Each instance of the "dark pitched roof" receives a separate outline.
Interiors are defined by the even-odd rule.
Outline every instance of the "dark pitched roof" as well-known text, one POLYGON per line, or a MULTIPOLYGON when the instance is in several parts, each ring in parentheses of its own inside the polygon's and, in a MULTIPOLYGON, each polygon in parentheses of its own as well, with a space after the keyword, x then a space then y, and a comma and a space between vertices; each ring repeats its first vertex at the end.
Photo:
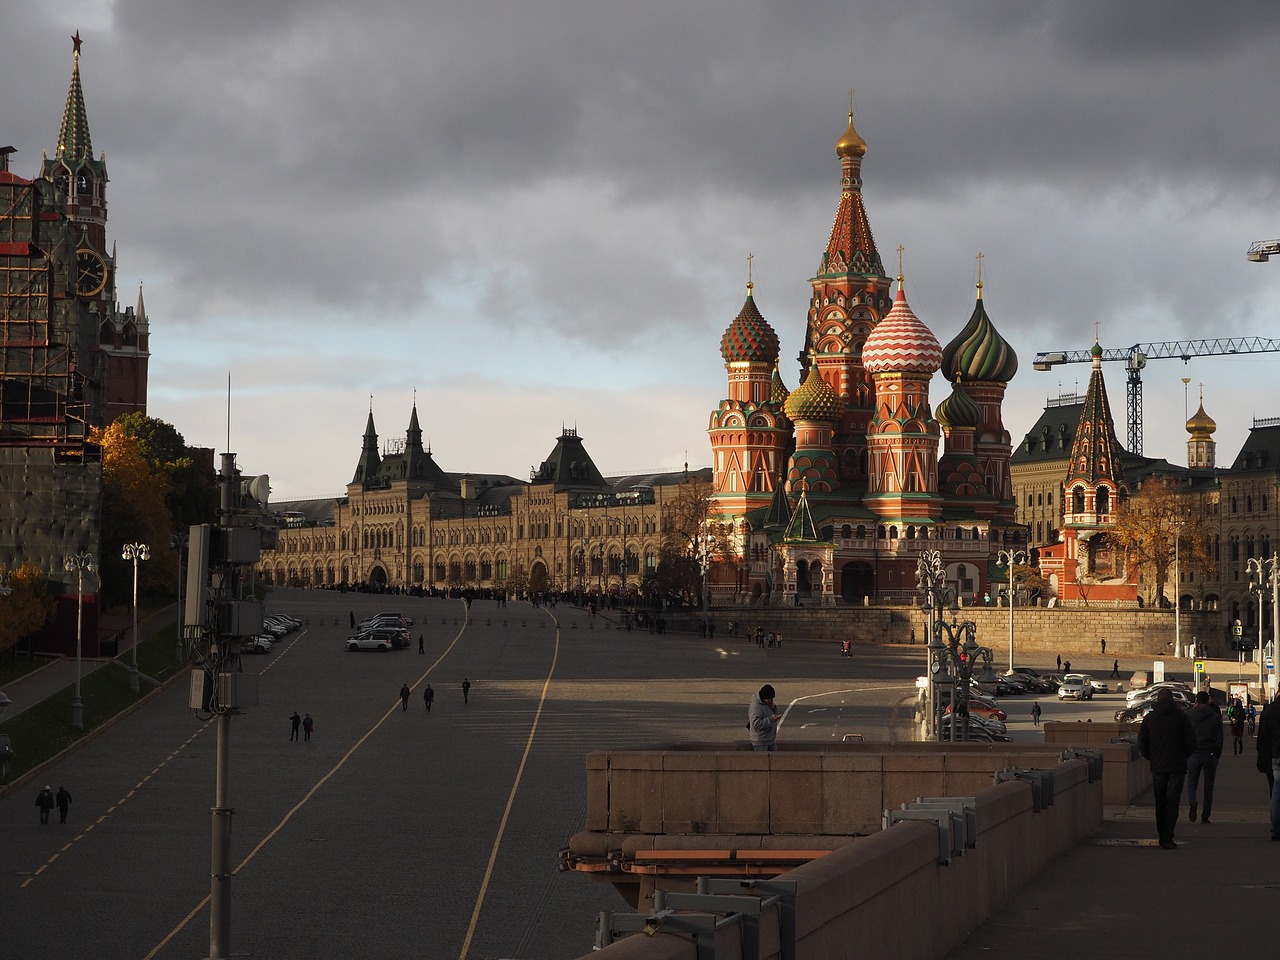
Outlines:
POLYGON ((1048 401, 1040 417, 1012 452, 1011 463, 1016 464, 1061 460, 1065 462, 1070 457, 1083 406, 1083 396, 1065 395, 1048 401))
POLYGON ((1259 420, 1255 419, 1252 427, 1230 469, 1234 471, 1257 470, 1280 470, 1280 417, 1259 420))
POLYGON ((605 490, 609 485, 592 460, 575 429, 564 428, 551 453, 539 466, 531 470, 530 481, 537 483, 552 483, 557 490, 590 489, 605 490))

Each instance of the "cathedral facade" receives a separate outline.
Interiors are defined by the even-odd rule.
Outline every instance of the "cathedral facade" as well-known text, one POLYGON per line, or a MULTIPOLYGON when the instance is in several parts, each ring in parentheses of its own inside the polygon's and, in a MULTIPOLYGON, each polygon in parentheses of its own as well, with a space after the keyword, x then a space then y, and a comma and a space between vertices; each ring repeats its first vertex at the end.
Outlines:
POLYGON ((1009 468, 1011 443, 1001 415, 1005 389, 1017 370, 1017 358, 985 311, 979 277, 976 303, 967 323, 945 347, 910 307, 900 272, 895 294, 877 249, 863 200, 861 169, 868 145, 855 128, 851 110, 846 131, 835 144, 840 166, 839 198, 830 237, 813 276, 797 388, 788 392, 779 367, 779 337, 757 307, 751 282, 744 305, 721 339, 728 394, 709 418, 714 473, 712 521, 747 569, 745 591, 752 603, 821 604, 907 601, 917 594, 917 564, 925 550, 941 553, 948 585, 967 601, 992 592, 1007 575, 997 565, 1000 551, 1025 547, 1025 528, 1016 523, 1009 468), (934 408, 929 397, 935 372, 951 383, 950 393, 934 408))

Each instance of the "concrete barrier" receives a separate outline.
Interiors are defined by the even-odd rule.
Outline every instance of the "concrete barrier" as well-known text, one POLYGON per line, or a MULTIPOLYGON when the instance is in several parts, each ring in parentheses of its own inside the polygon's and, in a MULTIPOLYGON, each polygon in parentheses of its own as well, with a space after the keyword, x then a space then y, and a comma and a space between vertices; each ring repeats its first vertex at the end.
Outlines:
MULTIPOLYGON (((844 751, 795 749, 770 755, 700 748, 654 752, 634 751, 590 755, 588 818, 594 823, 682 825, 686 818, 718 830, 647 835, 592 831, 576 836, 569 846, 619 859, 643 849, 794 848, 826 841, 832 852, 780 874, 777 881, 795 881, 793 945, 761 934, 759 957, 810 960, 847 955, 853 943, 860 958, 942 957, 1009 899, 1011 893, 1096 829, 1102 821, 1103 784, 1114 768, 1103 762, 1104 780, 1090 780, 1090 763, 1081 759, 1061 761, 1058 745, 850 744, 844 751), (976 841, 945 864, 940 860, 939 825, 928 821, 898 822, 882 829, 883 811, 915 803, 920 797, 964 797, 975 813, 976 841), (1036 809, 1035 789, 1028 778, 995 782, 999 770, 1045 770, 1052 783, 1052 804, 1036 809), (734 834, 724 829, 731 825, 779 827, 779 833, 734 834), (870 798, 847 796, 853 790, 867 793, 883 806, 870 824, 870 798), (814 823, 839 833, 799 832, 814 823), (723 796, 723 791, 755 794, 751 798, 723 796)), ((657 960, 696 956, 691 940, 658 924, 654 936, 629 936, 590 955, 605 960, 657 960)), ((645 877, 644 894, 632 900, 642 913, 652 908, 652 889, 691 888, 691 877, 645 877)), ((780 907, 771 907, 759 918, 760 931, 785 929, 780 907)), ((717 934, 717 956, 738 957, 733 933, 717 934)), ((1120 753, 1129 745, 1103 744, 1120 753)))

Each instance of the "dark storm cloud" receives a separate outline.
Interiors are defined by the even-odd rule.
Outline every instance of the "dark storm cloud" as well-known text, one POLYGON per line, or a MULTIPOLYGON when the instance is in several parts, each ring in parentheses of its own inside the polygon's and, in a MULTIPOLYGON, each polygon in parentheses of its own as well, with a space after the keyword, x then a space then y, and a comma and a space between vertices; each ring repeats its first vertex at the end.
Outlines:
POLYGON ((1280 4, 1042 0, 880 0, 783 3, 415 2, 408 0, 237 0, 187 4, 163 0, 68 1, 6 17, 0 72, 7 94, 0 142, 16 144, 15 170, 34 173, 42 150, 53 150, 71 63, 69 33, 86 37, 81 67, 95 148, 109 157, 112 236, 120 243, 123 288, 145 279, 161 352, 216 331, 294 356, 353 323, 380 333, 340 348, 352 371, 386 365, 377 345, 392 342, 419 367, 405 379, 417 383, 442 365, 440 343, 483 346, 485 361, 546 372, 566 357, 589 359, 575 376, 622 389, 641 383, 636 368, 704 385, 713 405, 724 385, 717 340, 741 304, 747 252, 755 253, 758 301, 782 338, 792 385, 811 276, 824 247, 840 185, 834 142, 844 128, 848 87, 857 88, 857 127, 870 144, 863 172, 869 217, 888 266, 903 243, 912 303, 945 340, 971 310, 975 253, 987 253, 989 310, 1023 356, 1029 392, 1048 390, 1028 361, 1035 350, 1087 347, 1097 319, 1105 337, 1125 342, 1219 331, 1265 334, 1280 279, 1242 259, 1248 241, 1279 234, 1280 99, 1275 98, 1280 4))

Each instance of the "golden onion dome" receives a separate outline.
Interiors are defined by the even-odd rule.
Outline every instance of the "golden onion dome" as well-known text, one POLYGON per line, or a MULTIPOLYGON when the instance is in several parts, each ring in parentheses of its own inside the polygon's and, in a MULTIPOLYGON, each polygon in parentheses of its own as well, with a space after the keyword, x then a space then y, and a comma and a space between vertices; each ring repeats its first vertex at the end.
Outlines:
POLYGON ((1205 412, 1202 400, 1197 411, 1186 423, 1186 429, 1193 437, 1198 436, 1206 438, 1212 435, 1216 430, 1216 422, 1205 412))
POLYGON ((855 128, 853 118, 853 112, 851 108, 848 114, 848 126, 846 130, 836 143, 836 153, 842 159, 848 157, 861 158, 865 155, 867 147, 866 141, 859 135, 855 128))

